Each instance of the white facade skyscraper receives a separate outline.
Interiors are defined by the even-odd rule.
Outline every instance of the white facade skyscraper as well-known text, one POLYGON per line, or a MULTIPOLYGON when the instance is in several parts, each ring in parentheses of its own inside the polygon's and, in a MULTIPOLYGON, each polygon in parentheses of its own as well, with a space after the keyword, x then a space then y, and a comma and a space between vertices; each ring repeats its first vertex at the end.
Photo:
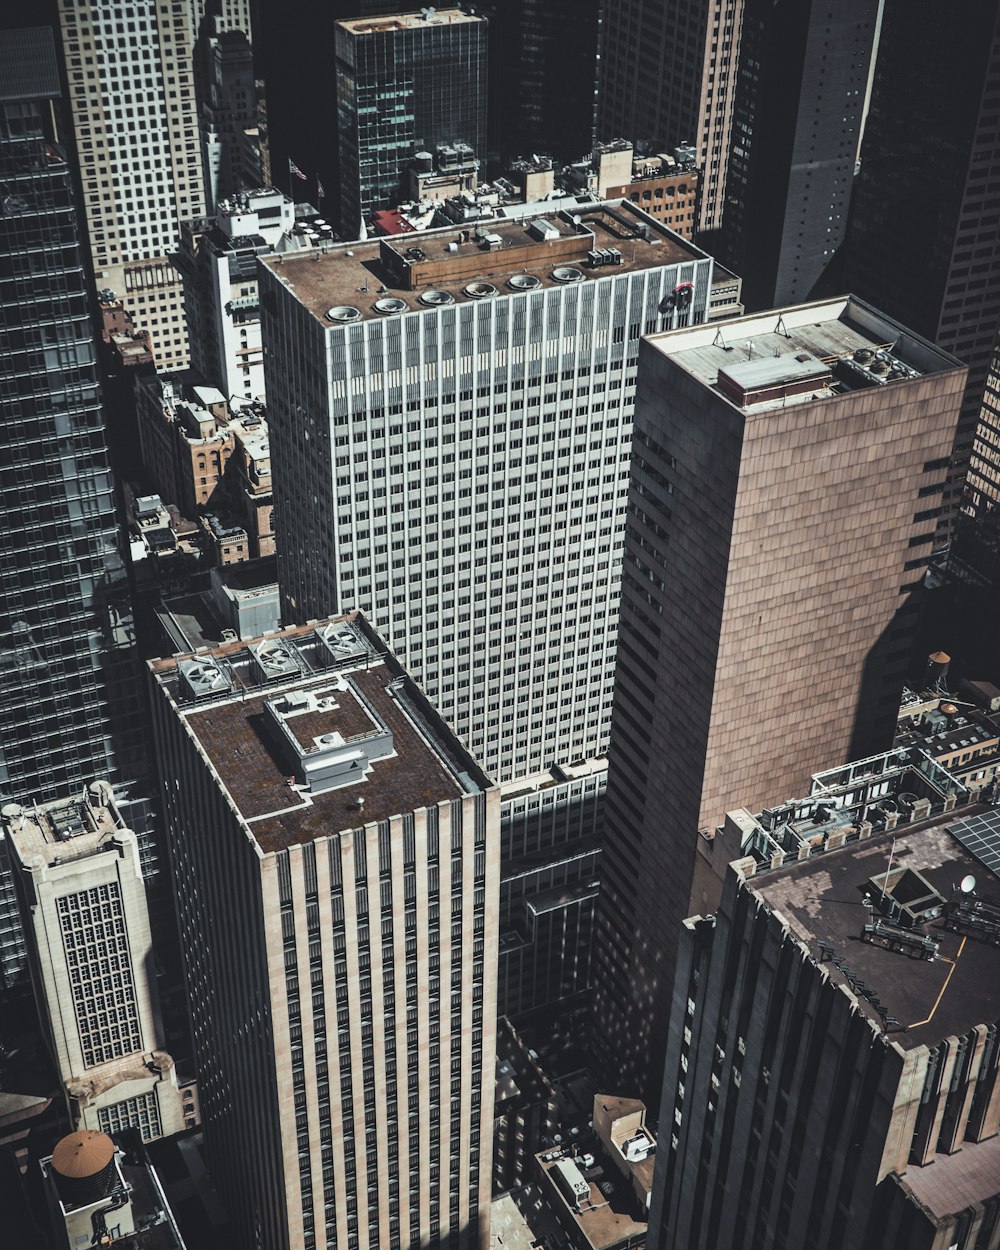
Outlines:
POLYGON ((96 781, 81 797, 39 806, 5 805, 0 828, 6 837, 13 881, 19 899, 40 1018, 64 1089, 73 1128, 109 1133, 134 1126, 147 1141, 174 1133, 194 1123, 194 1092, 188 1093, 189 1114, 185 1117, 173 1059, 166 1053, 153 973, 153 947, 136 835, 125 827, 107 782, 96 781))
MULTIPOLYGON (((113 290, 131 311, 138 327, 150 331, 158 368, 183 369, 189 364, 180 276, 172 260, 180 239, 179 222, 205 214, 206 194, 193 55, 203 17, 213 8, 203 0, 187 0, 169 5, 152 0, 59 0, 59 15, 68 92, 83 187, 83 207, 98 290, 113 290)), ((249 4, 243 1, 223 4, 218 27, 250 32, 249 4)))
MULTIPOLYGON (((532 209, 482 230, 448 230, 331 247, 325 255, 263 260, 260 284, 284 619, 303 621, 354 606, 361 607, 490 775, 499 781, 602 753, 608 740, 638 341, 646 332, 704 321, 712 277, 712 259, 624 201, 570 208, 532 209)), ((649 572, 636 561, 625 574, 640 582, 649 572)))

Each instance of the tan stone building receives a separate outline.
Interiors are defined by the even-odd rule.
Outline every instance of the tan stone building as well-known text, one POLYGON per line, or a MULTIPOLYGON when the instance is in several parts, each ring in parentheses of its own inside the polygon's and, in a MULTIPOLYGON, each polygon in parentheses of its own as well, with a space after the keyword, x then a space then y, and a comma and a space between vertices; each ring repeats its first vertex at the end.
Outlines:
POLYGON ((623 199, 631 202, 686 239, 693 240, 697 224, 700 172, 692 163, 690 167, 679 167, 675 158, 665 153, 642 156, 636 155, 631 144, 625 141, 597 145, 593 156, 597 174, 597 193, 601 199, 623 199))
POLYGON ((891 746, 966 371, 959 362, 860 301, 845 297, 646 338, 640 356, 607 796, 602 890, 595 942, 598 1030, 618 1090, 650 1098, 662 1058, 678 927, 684 916, 715 909, 728 857, 714 847, 714 833, 736 793, 758 808, 805 789, 816 766, 832 766, 891 746))
POLYGON ((202 1097, 205 1138, 215 1179, 244 1241, 273 1249, 488 1245, 495 1070, 499 794, 357 614, 151 664, 154 710, 202 1097))
MULTIPOLYGON (((185 369, 190 362, 181 277, 173 261, 180 237, 179 223, 206 212, 202 138, 196 95, 193 53, 206 7, 204 0, 186 0, 171 6, 146 0, 130 6, 82 4, 77 0, 59 0, 59 18, 66 78, 83 192, 83 204, 97 290, 111 289, 130 309, 139 330, 149 331, 158 368, 185 369)), ((218 24, 221 28, 251 32, 248 0, 227 0, 218 24)))
POLYGON ((153 971, 154 954, 136 836, 125 826, 107 782, 92 782, 82 797, 28 808, 12 803, 3 808, 2 830, 9 849, 13 879, 21 908, 39 1016, 65 1092, 72 1127, 108 1133, 134 1126, 146 1141, 172 1134, 196 1123, 196 1091, 180 1093, 174 1061, 166 1051, 153 971))

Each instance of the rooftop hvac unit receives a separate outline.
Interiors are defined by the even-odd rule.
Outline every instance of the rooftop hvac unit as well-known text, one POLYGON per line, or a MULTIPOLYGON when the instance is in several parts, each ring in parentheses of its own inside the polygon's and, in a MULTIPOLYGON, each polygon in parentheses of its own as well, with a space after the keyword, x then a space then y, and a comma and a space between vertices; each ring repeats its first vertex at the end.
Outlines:
POLYGON ((302 671, 298 657, 288 644, 275 639, 265 640, 250 650, 259 674, 265 681, 273 681, 296 676, 302 671))
POLYGON ((209 656, 178 661, 178 671, 181 688, 189 697, 196 699, 209 697, 229 692, 232 688, 232 681, 217 662, 209 656))
POLYGON ((350 625, 340 623, 328 625, 319 632, 319 636, 333 660, 339 663, 345 660, 362 657, 367 654, 367 648, 363 639, 350 625))

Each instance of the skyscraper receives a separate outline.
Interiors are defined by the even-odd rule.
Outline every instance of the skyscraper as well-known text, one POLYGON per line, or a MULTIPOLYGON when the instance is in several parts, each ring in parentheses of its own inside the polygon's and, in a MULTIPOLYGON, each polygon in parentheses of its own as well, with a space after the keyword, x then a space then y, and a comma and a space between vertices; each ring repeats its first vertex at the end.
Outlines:
POLYGON ((796 302, 812 296, 844 237, 878 11, 878 0, 851 0, 833 7, 818 2, 776 4, 768 0, 686 0, 666 6, 647 0, 625 0, 607 7, 604 22, 597 136, 655 139, 668 148, 688 142, 702 171, 701 231, 723 232, 705 243, 719 260, 743 278, 745 304, 754 309, 796 302))
MULTIPOLYGON (((152 0, 99 4, 59 0, 59 16, 66 76, 83 192, 83 213, 98 291, 110 288, 129 307, 139 328, 150 331, 158 368, 183 369, 189 364, 181 279, 172 259, 180 239, 180 222, 204 214, 207 200, 193 54, 202 20, 211 4, 203 0, 189 0, 167 7, 152 0)), ((213 33, 228 28, 250 33, 248 0, 226 0, 213 33)))
POLYGON ((714 910, 725 865, 714 852, 713 834, 735 792, 758 808, 805 787, 818 762, 831 765, 889 746, 911 646, 920 586, 930 549, 965 372, 956 360, 854 298, 842 298, 647 338, 641 348, 607 797, 595 958, 597 1046, 621 1088, 650 1100, 662 1063, 678 926, 684 915, 714 910))
POLYGON ((4 275, 0 283, 0 365, 5 415, 0 432, 0 494, 3 510, 0 568, 3 592, 0 608, 0 723, 0 790, 11 799, 47 801, 98 777, 119 781, 130 775, 119 750, 132 727, 112 704, 116 685, 125 682, 131 657, 128 596, 121 559, 69 165, 51 125, 60 87, 51 34, 46 28, 3 32, 0 48, 0 167, 5 187, 0 239, 4 275))
POLYGON ((486 163, 487 63, 487 22, 483 17, 457 9, 429 9, 382 18, 363 18, 339 22, 336 28, 337 115, 341 198, 340 228, 345 237, 355 237, 374 209, 389 207, 401 198, 400 179, 406 165, 419 153, 434 153, 439 145, 470 149, 473 157, 486 163))
POLYGON ((743 13, 745 0, 676 0, 668 6, 649 0, 619 0, 603 9, 596 137, 604 142, 616 138, 659 141, 668 151, 680 143, 691 144, 703 174, 700 229, 716 230, 722 221, 743 13))
MULTIPOLYGON (((829 293, 820 287, 845 235, 879 6, 878 0, 845 0, 833 6, 817 0, 807 3, 775 4, 770 0, 744 0, 739 60, 733 88, 732 125, 720 235, 710 246, 721 262, 743 278, 743 299, 750 310, 786 305, 829 293)), ((906 305, 901 305, 897 315, 906 319, 906 305)), ((889 44, 885 55, 898 55, 889 44)), ((728 90, 724 81, 715 90, 728 90)))
POLYGON ((126 827, 106 781, 92 782, 82 796, 40 806, 7 805, 2 816, 15 885, 19 894, 40 1018, 65 1093, 72 1128, 110 1132, 133 1126, 147 1142, 186 1127, 174 1061, 166 1051, 153 970, 154 955, 136 835, 126 827))
POLYGON ((811 794, 757 816, 743 808, 730 815, 735 853, 717 913, 684 921, 670 1024, 648 1242, 656 1250, 729 1250, 749 1246, 819 1250, 983 1250, 1000 1242, 1000 1077, 997 1032, 1000 1021, 1000 879, 1000 824, 995 813, 970 805, 970 792, 920 749, 873 757, 815 779, 811 794))
POLYGON ((164 798, 182 922, 206 1142, 215 1180, 246 1243, 289 1248, 445 1245, 464 1248, 486 1243, 489 1227, 495 1062, 499 794, 358 617, 285 630, 256 641, 151 664, 158 742, 164 761, 164 798))
POLYGON ((541 214, 534 208, 487 231, 451 229, 331 248, 327 256, 263 260, 260 281, 270 436, 284 619, 303 621, 354 606, 362 608, 444 717, 498 782, 604 753, 610 715, 638 336, 664 326, 703 321, 711 287, 712 260, 628 203, 616 202, 541 214))
POLYGON ((940 9, 929 0, 914 3, 886 0, 871 99, 844 253, 844 286, 900 319, 968 364, 969 375, 947 488, 941 500, 940 539, 947 538, 968 481, 971 506, 979 504, 991 476, 988 458, 975 469, 969 461, 1000 318, 1000 268, 995 191, 1000 175, 1000 129, 996 120, 1000 97, 1000 13, 991 0, 965 0, 948 14, 947 33, 942 30, 940 9), (921 89, 925 81, 936 83, 932 94, 921 89))

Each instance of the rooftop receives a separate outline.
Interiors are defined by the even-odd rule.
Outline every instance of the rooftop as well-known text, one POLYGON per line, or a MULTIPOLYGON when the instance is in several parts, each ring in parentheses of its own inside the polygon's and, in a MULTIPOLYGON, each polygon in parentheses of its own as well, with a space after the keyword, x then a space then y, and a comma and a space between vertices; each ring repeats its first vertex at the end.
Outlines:
POLYGON ((799 306, 653 335, 647 341, 653 349, 667 356, 703 384, 714 389, 743 411, 756 412, 799 402, 828 398, 846 391, 889 385, 896 381, 961 368, 961 362, 851 295, 799 306))
POLYGON ((24 807, 13 802, 4 806, 2 823, 24 865, 34 869, 56 866, 112 849, 110 838, 124 829, 124 824, 112 801, 110 787, 104 781, 93 782, 82 798, 67 799, 42 806, 24 807))
POLYGON ((334 244, 307 255, 261 257, 261 261, 324 326, 400 314, 448 303, 464 304, 605 277, 612 272, 625 272, 704 259, 706 254, 625 200, 579 206, 573 213, 564 209, 544 211, 539 204, 511 207, 504 219, 494 219, 481 228, 461 229, 454 226, 419 233, 359 242, 334 244), (593 263, 589 253, 617 248, 620 259, 613 264, 593 263))
POLYGON ((419 11, 379 17, 363 17, 337 22, 338 27, 354 35, 374 34, 402 30, 422 29, 431 26, 485 22, 484 17, 453 8, 439 10, 429 7, 419 11))
POLYGON ((191 656, 151 662, 151 669, 169 694, 264 854, 478 791, 490 784, 394 662, 384 654, 357 614, 332 621, 290 629, 249 642, 227 643, 191 656))
POLYGON ((563 1158, 550 1159, 552 1151, 545 1151, 535 1157, 548 1183, 549 1201, 559 1206, 561 1221, 565 1224, 568 1219, 574 1223, 594 1250, 611 1250, 626 1245, 632 1239, 646 1239, 647 1223, 634 1217, 634 1195, 625 1179, 605 1174, 605 1182, 611 1190, 610 1195, 603 1194, 594 1180, 588 1181, 589 1195, 578 1204, 578 1211, 571 1206, 553 1173, 563 1158))
POLYGON ((961 1035, 973 1026, 1000 1019, 1000 948, 965 931, 953 931, 946 926, 950 906, 961 894, 958 886, 971 876, 977 884, 975 899, 1000 903, 1000 882, 950 831, 968 822, 945 818, 842 846, 839 850, 795 864, 747 883, 772 911, 780 915, 834 982, 843 986, 878 1028, 884 1028, 903 1049, 934 1044, 944 1037, 961 1035), (936 957, 930 960, 862 939, 865 927, 880 910, 865 903, 887 879, 891 893, 900 882, 913 883, 912 897, 928 884, 940 897, 940 905, 929 910, 926 921, 908 931, 918 939, 929 938, 938 945, 936 957), (887 1028, 883 1024, 872 997, 891 1019, 887 1028))

